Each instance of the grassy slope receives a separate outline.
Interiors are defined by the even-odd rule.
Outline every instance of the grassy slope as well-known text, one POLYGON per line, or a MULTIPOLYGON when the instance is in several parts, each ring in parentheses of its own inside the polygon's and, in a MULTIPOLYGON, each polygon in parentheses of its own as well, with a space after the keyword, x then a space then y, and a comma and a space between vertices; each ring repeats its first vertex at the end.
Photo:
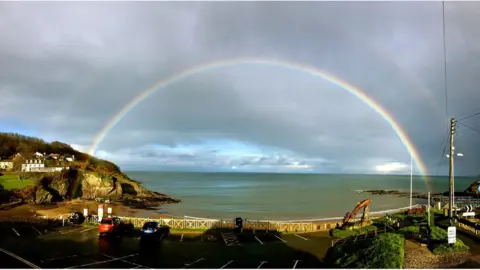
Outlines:
POLYGON ((4 187, 3 188, 7 190, 18 189, 22 189, 27 186, 33 186, 35 185, 35 181, 31 178, 19 180, 19 179, 18 175, 12 173, 10 174, 5 174, 0 176, 0 185, 4 187))

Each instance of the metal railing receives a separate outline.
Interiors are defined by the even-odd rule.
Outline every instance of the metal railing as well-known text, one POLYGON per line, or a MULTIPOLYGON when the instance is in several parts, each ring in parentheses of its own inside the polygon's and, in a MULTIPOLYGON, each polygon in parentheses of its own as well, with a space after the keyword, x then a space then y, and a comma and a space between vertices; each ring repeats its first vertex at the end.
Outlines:
MULTIPOLYGON (((135 227, 142 227, 145 222, 152 221, 158 222, 161 225, 169 226, 170 228, 179 229, 200 229, 202 230, 220 228, 235 228, 235 220, 211 219, 161 218, 156 219, 146 218, 126 217, 118 216, 121 220, 127 223, 131 223, 135 227)), ((293 231, 296 232, 309 232, 327 230, 335 227, 337 222, 323 223, 322 225, 311 222, 272 222, 256 220, 247 220, 243 222, 243 228, 249 230, 293 231)), ((86 218, 86 222, 95 224, 98 223, 98 216, 93 215, 86 218)))

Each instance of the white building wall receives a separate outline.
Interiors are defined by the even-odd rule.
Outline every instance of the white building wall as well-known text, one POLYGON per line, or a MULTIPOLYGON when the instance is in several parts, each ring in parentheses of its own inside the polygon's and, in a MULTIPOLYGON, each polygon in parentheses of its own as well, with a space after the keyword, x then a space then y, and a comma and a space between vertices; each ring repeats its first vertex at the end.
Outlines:
POLYGON ((3 161, 5 162, 0 161, 0 169, 12 169, 13 167, 13 162, 9 162, 3 161))

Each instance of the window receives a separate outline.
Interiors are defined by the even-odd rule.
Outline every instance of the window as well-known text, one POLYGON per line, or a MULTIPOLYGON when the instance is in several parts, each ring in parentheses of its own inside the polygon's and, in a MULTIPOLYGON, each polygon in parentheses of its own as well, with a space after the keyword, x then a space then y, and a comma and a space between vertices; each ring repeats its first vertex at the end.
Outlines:
POLYGON ((110 219, 102 219, 101 222, 101 224, 112 225, 113 223, 114 222, 110 219))
POLYGON ((143 227, 143 229, 154 229, 158 227, 157 223, 155 222, 147 222, 149 223, 145 223, 143 227))

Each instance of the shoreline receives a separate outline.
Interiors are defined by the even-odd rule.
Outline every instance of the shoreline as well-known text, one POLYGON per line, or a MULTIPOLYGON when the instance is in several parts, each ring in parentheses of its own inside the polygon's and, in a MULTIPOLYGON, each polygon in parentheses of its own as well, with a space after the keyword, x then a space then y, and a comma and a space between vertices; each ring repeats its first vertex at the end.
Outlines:
MULTIPOLYGON (((177 203, 181 200, 175 201, 170 201, 168 195, 168 199, 164 201, 156 201, 153 203, 148 200, 151 198, 130 198, 130 202, 136 203, 127 203, 123 200, 113 200, 106 203, 101 201, 80 199, 47 204, 40 204, 24 203, 18 206, 14 206, 9 209, 0 210, 0 218, 6 218, 10 215, 17 217, 51 216, 65 216, 69 215, 73 212, 83 212, 86 208, 89 215, 97 215, 99 205, 104 205, 104 215, 107 215, 107 208, 112 208, 112 215, 121 217, 150 218, 152 219, 165 218, 199 220, 226 220, 235 218, 234 214, 227 218, 209 217, 208 211, 202 215, 190 216, 185 214, 181 215, 169 211, 167 205, 173 203, 177 203), (166 209, 161 206, 167 206, 166 209)), ((330 216, 315 218, 296 218, 288 219, 288 217, 278 218, 248 218, 248 216, 242 216, 242 218, 254 221, 263 222, 292 222, 296 223, 307 222, 320 223, 341 221, 344 216, 330 216)), ((410 196, 409 192, 403 192, 396 190, 352 190, 357 193, 369 193, 372 195, 387 195, 399 197, 410 196)), ((387 213, 397 212, 408 209, 410 207, 400 204, 401 207, 382 209, 370 212, 370 216, 374 217, 381 216, 387 213)), ((419 200, 426 199, 426 194, 417 192, 411 195, 416 200, 412 206, 415 208, 421 206, 424 202, 419 200)), ((158 196, 166 195, 148 190, 150 192, 158 196)))
MULTIPOLYGON (((0 219, 5 220, 17 218, 28 218, 41 216, 54 217, 68 216, 73 212, 79 212, 83 213, 83 209, 87 209, 89 215, 97 215, 98 205, 102 204, 96 201, 86 200, 74 200, 67 202, 63 202, 52 204, 23 204, 12 208, 8 210, 0 210, 0 219)), ((164 218, 200 220, 217 221, 222 220, 222 218, 194 217, 185 215, 181 216, 172 214, 162 213, 160 209, 138 209, 126 206, 119 202, 112 202, 108 204, 104 204, 104 212, 106 216, 107 207, 112 207, 112 216, 141 218, 154 219, 164 218)), ((337 217, 328 217, 308 219, 294 219, 290 220, 270 219, 247 219, 252 221, 278 223, 284 222, 301 223, 307 223, 311 222, 317 224, 338 222, 344 219, 338 215, 337 217)), ((409 206, 396 208, 372 212, 370 212, 370 217, 379 217, 389 213, 400 212, 398 211, 407 210, 409 206)), ((422 206, 422 204, 416 204, 411 207, 416 208, 422 206)), ((236 218, 232 215, 231 219, 236 218)))

